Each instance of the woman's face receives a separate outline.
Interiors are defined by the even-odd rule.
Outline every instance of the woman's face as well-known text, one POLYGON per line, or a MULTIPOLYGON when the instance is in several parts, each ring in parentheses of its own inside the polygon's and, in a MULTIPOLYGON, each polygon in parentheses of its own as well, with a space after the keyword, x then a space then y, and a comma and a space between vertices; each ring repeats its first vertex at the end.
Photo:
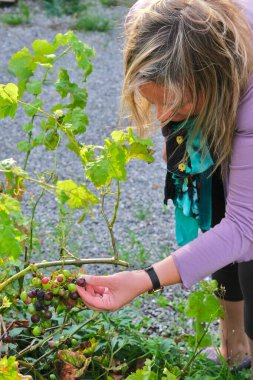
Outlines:
POLYGON ((190 94, 186 94, 182 105, 176 112, 168 106, 173 105, 173 94, 170 94, 169 90, 166 90, 163 86, 150 82, 140 86, 139 90, 142 96, 151 104, 155 106, 157 119, 162 123, 163 123, 169 120, 177 122, 185 120, 189 116, 197 115, 200 111, 204 101, 199 100, 195 108, 193 110, 193 103, 190 94))

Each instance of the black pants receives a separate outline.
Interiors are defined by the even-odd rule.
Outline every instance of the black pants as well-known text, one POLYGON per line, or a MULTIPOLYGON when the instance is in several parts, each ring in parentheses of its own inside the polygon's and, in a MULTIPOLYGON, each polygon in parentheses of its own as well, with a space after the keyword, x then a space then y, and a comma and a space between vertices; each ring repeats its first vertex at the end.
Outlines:
MULTIPOLYGON (((233 301, 245 301, 244 312, 244 323, 245 331, 248 337, 253 340, 253 260, 248 262, 230 264, 214 273, 213 272, 212 278, 217 280, 220 289, 221 286, 225 288, 224 300, 233 301)), ((219 223, 225 214, 225 204, 223 186, 219 170, 213 175, 212 196, 212 227, 219 223)))

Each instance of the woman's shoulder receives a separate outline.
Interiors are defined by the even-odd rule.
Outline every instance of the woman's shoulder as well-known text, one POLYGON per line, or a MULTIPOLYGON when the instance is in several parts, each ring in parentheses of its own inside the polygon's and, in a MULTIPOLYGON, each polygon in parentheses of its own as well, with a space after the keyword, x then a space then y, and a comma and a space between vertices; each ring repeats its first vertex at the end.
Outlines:
POLYGON ((247 133, 248 132, 253 133, 253 74, 250 80, 248 88, 241 100, 240 104, 239 105, 237 117, 237 126, 236 128, 237 132, 247 133))

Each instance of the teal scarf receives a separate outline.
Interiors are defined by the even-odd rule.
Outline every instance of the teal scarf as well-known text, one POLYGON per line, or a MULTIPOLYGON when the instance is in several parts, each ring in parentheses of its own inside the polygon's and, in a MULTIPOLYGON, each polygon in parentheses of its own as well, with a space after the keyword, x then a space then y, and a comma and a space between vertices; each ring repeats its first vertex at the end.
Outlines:
POLYGON ((163 133, 166 138, 167 164, 167 174, 165 188, 165 204, 168 199, 172 199, 175 206, 176 240, 178 244, 182 246, 197 237, 199 228, 203 231, 209 230, 211 226, 212 214, 212 182, 211 173, 213 165, 213 161, 207 146, 203 147, 201 143, 201 133, 198 133, 193 140, 190 137, 196 122, 196 118, 192 118, 186 121, 178 123, 171 122, 163 128, 163 133))

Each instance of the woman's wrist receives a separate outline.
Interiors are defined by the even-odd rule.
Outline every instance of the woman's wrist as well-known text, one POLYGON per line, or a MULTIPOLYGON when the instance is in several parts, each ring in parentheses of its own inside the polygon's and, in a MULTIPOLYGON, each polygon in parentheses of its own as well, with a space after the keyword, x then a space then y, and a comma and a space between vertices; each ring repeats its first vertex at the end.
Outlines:
POLYGON ((180 283, 182 282, 179 271, 178 270, 174 260, 172 256, 169 256, 163 260, 152 265, 159 279, 161 286, 167 286, 175 284, 180 283))

